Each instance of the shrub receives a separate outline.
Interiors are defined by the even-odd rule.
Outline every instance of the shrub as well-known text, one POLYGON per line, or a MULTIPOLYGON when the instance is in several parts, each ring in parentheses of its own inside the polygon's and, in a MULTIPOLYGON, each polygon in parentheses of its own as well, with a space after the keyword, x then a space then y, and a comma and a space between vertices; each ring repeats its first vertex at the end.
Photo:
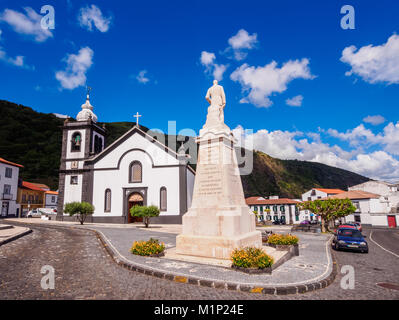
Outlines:
POLYGON ((93 214, 95 209, 93 205, 87 202, 72 202, 66 204, 64 210, 65 213, 67 213, 71 216, 72 216, 76 215, 78 219, 82 226, 87 216, 93 214))
POLYGON ((273 234, 268 237, 268 242, 269 244, 278 245, 293 245, 297 244, 299 240, 298 237, 294 236, 290 234, 284 234, 286 235, 280 234, 273 234))
POLYGON ((159 243, 159 240, 151 238, 150 239, 149 241, 135 241, 130 249, 131 253, 142 256, 148 256, 161 253, 165 250, 165 246, 164 243, 159 243))
POLYGON ((153 205, 147 207, 145 206, 136 206, 138 205, 134 206, 130 209, 130 214, 133 216, 138 217, 142 217, 146 228, 148 228, 150 220, 151 217, 155 217, 159 216, 160 212, 159 208, 153 205))
POLYGON ((246 247, 248 248, 234 250, 231 256, 231 261, 232 259, 233 266, 244 268, 250 268, 263 269, 269 267, 271 267, 274 262, 273 258, 268 255, 260 249, 253 247, 246 247))

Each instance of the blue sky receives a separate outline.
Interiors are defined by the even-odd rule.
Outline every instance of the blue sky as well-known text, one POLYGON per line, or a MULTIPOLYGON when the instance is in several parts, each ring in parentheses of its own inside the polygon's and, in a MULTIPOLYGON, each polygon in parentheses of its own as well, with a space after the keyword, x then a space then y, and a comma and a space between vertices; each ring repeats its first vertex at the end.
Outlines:
POLYGON ((205 121, 207 104, 204 96, 214 77, 220 79, 227 96, 225 121, 242 139, 252 139, 255 148, 278 158, 317 161, 351 170, 375 178, 399 182, 399 41, 399 3, 385 0, 375 1, 168 1, 17 1, 0 0, 0 98, 29 106, 40 112, 64 114, 75 117, 84 101, 86 84, 93 87, 91 102, 100 121, 134 121, 132 115, 139 111, 143 116, 140 121, 148 127, 167 130, 169 120, 177 122, 177 129, 190 128, 198 132, 205 121), (55 11, 55 29, 45 30, 40 27, 40 9, 45 4, 53 6, 55 11), (348 3, 355 9, 355 30, 342 30, 340 9, 348 3), (252 129, 253 133, 244 133, 241 129, 252 129))

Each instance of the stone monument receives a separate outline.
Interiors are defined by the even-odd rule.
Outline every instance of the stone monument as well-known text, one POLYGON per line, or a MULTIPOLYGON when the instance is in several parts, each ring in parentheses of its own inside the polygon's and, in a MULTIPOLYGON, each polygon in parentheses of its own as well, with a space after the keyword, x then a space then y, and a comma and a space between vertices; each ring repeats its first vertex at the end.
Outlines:
POLYGON ((232 251, 236 248, 251 246, 262 247, 261 233, 255 229, 255 216, 246 204, 239 172, 234 145, 236 141, 230 129, 224 122, 224 110, 226 103, 224 90, 215 79, 214 84, 207 92, 206 99, 210 104, 205 125, 200 131, 200 135, 196 140, 199 146, 197 166, 192 203, 191 207, 183 217, 183 229, 182 234, 178 235, 176 241, 176 254, 199 256, 223 259, 229 259, 232 251))

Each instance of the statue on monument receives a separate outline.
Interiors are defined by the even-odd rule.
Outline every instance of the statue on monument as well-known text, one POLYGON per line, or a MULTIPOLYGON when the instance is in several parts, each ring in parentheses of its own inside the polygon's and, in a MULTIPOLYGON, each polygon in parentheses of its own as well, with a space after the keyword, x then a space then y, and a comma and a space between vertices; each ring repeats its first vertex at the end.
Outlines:
POLYGON ((218 85, 218 81, 214 79, 213 84, 213 86, 208 89, 207 92, 205 99, 208 101, 211 106, 217 106, 219 111, 219 121, 223 123, 224 123, 224 109, 226 104, 226 100, 224 90, 222 86, 218 85))
POLYGON ((205 99, 209 102, 210 106, 208 108, 207 117, 206 122, 203 128, 200 132, 200 135, 208 131, 231 131, 224 122, 224 110, 226 103, 226 99, 224 90, 222 86, 218 84, 217 80, 213 80, 213 86, 208 89, 205 99))

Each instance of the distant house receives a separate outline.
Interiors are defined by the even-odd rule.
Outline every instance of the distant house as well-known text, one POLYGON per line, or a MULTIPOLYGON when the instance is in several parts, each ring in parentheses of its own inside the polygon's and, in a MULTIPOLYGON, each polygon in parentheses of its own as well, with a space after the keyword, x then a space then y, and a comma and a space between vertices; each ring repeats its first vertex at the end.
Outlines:
POLYGON ((370 181, 363 183, 349 188, 349 191, 357 190, 370 192, 373 193, 378 194, 384 197, 389 203, 389 209, 390 213, 399 213, 399 184, 395 184, 382 181, 370 181))
POLYGON ((18 196, 17 201, 20 205, 22 214, 34 209, 43 208, 45 205, 45 193, 46 191, 35 184, 27 181, 22 181, 22 182, 18 189, 18 196))
POLYGON ((24 167, 22 165, 11 162, 4 159, 0 157, 0 217, 2 218, 11 217, 15 217, 19 215, 19 206, 17 203, 17 196, 19 173, 19 169, 24 167))
POLYGON ((302 201, 313 201, 315 200, 324 198, 346 192, 340 189, 332 189, 318 188, 314 188, 302 194, 302 201))
POLYGON ((246 198, 246 202, 249 207, 253 211, 257 213, 258 221, 271 221, 282 220, 289 224, 301 223, 300 213, 296 206, 300 201, 286 198, 271 197, 268 199, 261 197, 250 197, 246 198))
POLYGON ((58 199, 58 192, 56 191, 46 191, 45 194, 45 208, 48 208, 57 209, 58 199))
MULTIPOLYGON (((353 218, 361 221, 362 223, 380 226, 398 227, 399 223, 399 188, 398 184, 394 184, 381 181, 369 181, 349 188, 349 192, 358 192, 369 193, 377 195, 380 203, 379 207, 371 203, 377 201, 370 201, 370 209, 367 209, 367 205, 364 209, 360 208, 359 214, 355 214, 353 218)), ((353 202, 356 206, 356 198, 353 202)))

